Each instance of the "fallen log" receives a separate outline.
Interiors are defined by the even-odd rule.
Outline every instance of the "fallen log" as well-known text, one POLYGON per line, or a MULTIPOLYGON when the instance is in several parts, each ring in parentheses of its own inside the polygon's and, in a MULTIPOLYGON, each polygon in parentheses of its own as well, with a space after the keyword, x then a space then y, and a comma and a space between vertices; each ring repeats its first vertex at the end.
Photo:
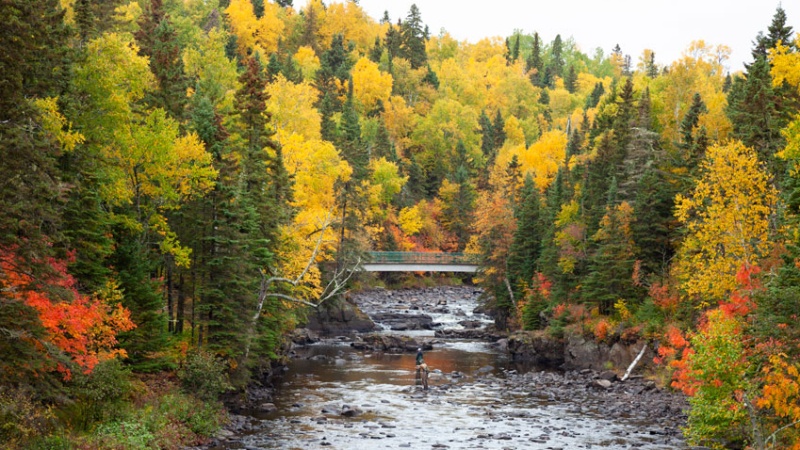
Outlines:
POLYGON ((645 343, 637 356, 634 360, 629 366, 624 375, 621 379, 621 381, 625 381, 629 376, 644 354, 646 349, 647 349, 647 344, 645 343))

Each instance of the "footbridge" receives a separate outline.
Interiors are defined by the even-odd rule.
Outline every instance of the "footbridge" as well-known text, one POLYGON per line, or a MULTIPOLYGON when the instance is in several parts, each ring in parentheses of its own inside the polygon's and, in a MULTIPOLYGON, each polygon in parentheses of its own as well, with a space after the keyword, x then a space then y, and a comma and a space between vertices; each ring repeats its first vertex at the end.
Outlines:
POLYGON ((428 252, 370 252, 370 261, 362 264, 363 270, 371 272, 477 272, 480 260, 480 255, 460 253, 428 252))

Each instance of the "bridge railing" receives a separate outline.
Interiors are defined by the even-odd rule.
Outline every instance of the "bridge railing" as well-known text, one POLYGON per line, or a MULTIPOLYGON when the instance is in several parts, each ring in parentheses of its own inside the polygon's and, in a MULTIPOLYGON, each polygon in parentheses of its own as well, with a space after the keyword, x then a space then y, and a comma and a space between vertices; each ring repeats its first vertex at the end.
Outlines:
POLYGON ((448 265, 480 265, 480 255, 475 254, 457 253, 433 252, 410 252, 388 251, 369 252, 371 259, 370 263, 377 264, 425 264, 448 265))

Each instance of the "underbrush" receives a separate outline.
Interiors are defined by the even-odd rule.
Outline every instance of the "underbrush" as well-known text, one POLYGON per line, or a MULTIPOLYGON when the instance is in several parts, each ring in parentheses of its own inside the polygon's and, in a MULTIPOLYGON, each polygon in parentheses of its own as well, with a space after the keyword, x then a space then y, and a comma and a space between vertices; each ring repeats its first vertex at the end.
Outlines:
MULTIPOLYGON (((69 385, 69 399, 57 405, 47 405, 35 397, 32 392, 19 389, 0 391, 0 439, 6 449, 57 450, 65 449, 98 450, 178 449, 208 441, 227 421, 227 414, 220 401, 210 398, 207 385, 204 392, 194 392, 191 386, 185 386, 174 372, 134 375, 118 361, 109 361, 98 366, 92 376, 82 376, 69 385)), ((221 387, 215 384, 213 390, 221 387)))

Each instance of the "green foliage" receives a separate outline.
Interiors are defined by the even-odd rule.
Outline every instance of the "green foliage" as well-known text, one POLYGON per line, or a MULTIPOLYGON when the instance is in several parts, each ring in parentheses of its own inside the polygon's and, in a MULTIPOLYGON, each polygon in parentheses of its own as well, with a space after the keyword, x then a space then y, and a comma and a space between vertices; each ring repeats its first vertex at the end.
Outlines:
POLYGON ((748 365, 744 358, 744 346, 741 338, 742 324, 734 318, 725 316, 719 309, 709 315, 707 328, 694 336, 691 340, 693 352, 689 357, 686 369, 686 377, 693 394, 689 399, 691 408, 685 433, 690 442, 696 445, 710 445, 715 448, 729 448, 747 440, 749 423, 746 407, 741 400, 744 395, 752 394, 753 387, 747 384, 753 375, 748 373, 748 365))
POLYGON ((203 400, 212 401, 216 400, 220 395, 230 390, 231 386, 228 380, 226 372, 226 363, 211 353, 201 350, 197 350, 188 354, 186 360, 181 368, 178 372, 178 376, 184 389, 188 392, 203 400))
POLYGON ((117 359, 112 359, 98 364, 90 375, 80 374, 71 388, 76 401, 67 407, 64 413, 65 421, 70 424, 72 429, 79 430, 88 430, 96 422, 121 420, 127 411, 127 402, 133 391, 133 387, 130 369, 126 367, 117 359))
POLYGON ((132 450, 145 450, 151 448, 155 440, 155 436, 147 428, 144 424, 132 421, 122 421, 101 424, 96 431, 95 436, 95 440, 99 445, 109 448, 115 448, 119 447, 132 450))
POLYGON ((9 388, 0 386, 0 439, 7 448, 26 448, 28 443, 38 436, 46 434, 54 428, 54 416, 51 408, 41 405, 29 390, 18 388, 9 388))

